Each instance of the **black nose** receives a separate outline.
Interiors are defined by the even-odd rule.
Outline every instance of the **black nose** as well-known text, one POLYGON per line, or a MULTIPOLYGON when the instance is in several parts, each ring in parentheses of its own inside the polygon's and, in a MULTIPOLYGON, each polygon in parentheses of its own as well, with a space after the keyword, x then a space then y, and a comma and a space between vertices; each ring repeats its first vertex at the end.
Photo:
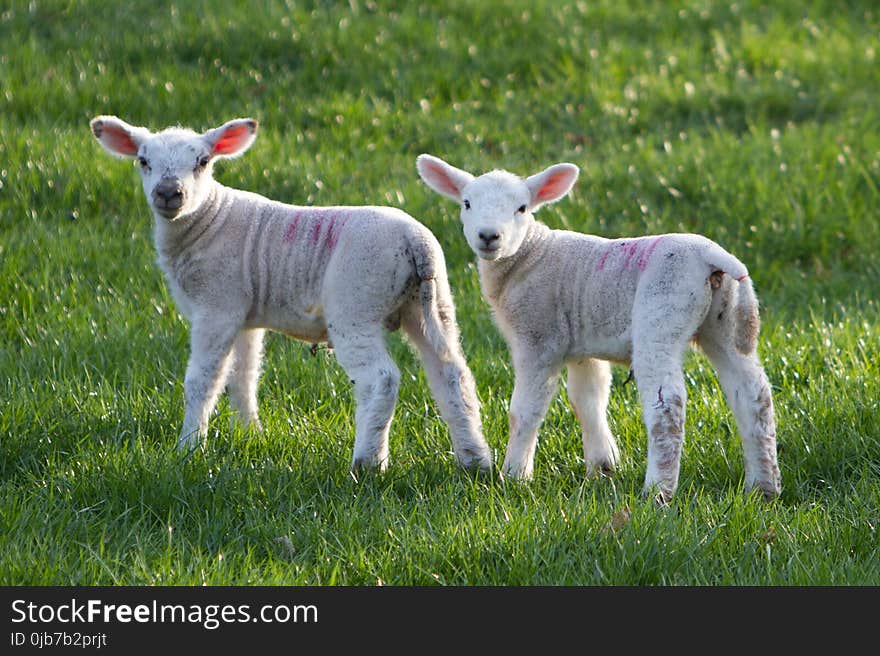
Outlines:
POLYGON ((154 189, 154 194, 157 201, 161 201, 166 207, 179 207, 183 196, 183 187, 178 179, 163 179, 158 183, 154 189))
POLYGON ((484 231, 482 230, 478 232, 478 236, 486 245, 490 245, 491 243, 500 239, 500 234, 495 231, 484 231))

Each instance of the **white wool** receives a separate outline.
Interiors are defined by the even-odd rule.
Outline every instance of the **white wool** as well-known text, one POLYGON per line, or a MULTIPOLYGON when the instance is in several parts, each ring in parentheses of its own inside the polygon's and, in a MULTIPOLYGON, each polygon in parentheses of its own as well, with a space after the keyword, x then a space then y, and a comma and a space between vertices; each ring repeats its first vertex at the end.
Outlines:
POLYGON ((138 159, 144 192, 154 214, 154 235, 157 258, 178 307, 191 324, 191 351, 185 378, 185 413, 178 446, 191 449, 205 438, 210 415, 225 384, 243 422, 259 429, 257 393, 264 330, 275 330, 311 343, 331 342, 338 360, 353 381, 357 406, 353 466, 385 468, 388 457, 388 432, 397 398, 400 375, 384 344, 385 330, 402 327, 420 352, 438 408, 449 427, 457 460, 465 467, 491 468, 491 453, 482 435, 475 386, 463 355, 442 250, 430 231, 403 211, 388 207, 306 207, 289 205, 219 184, 211 176, 215 159, 241 155, 255 140, 257 122, 239 118, 202 134, 183 128, 170 128, 155 134, 110 116, 100 116, 90 123, 95 137, 110 154, 138 159))
POLYGON ((745 266, 714 242, 696 234, 670 234, 614 240, 568 231, 552 230, 534 219, 533 211, 566 195, 577 179, 578 167, 560 163, 526 179, 498 170, 476 177, 427 154, 417 159, 419 174, 432 189, 460 203, 464 234, 478 261, 482 291, 510 348, 516 377, 510 408, 510 437, 502 472, 510 478, 531 478, 538 430, 557 387, 562 368, 568 368, 568 396, 581 424, 585 460, 589 473, 613 469, 620 458, 606 415, 611 380, 610 361, 630 365, 640 393, 648 436, 648 460, 644 491, 668 500, 677 488, 684 431, 686 391, 681 363, 689 343, 694 340, 711 360, 737 420, 744 448, 746 489, 759 488, 769 497, 780 494, 771 388, 756 353, 758 326, 758 303, 745 266))

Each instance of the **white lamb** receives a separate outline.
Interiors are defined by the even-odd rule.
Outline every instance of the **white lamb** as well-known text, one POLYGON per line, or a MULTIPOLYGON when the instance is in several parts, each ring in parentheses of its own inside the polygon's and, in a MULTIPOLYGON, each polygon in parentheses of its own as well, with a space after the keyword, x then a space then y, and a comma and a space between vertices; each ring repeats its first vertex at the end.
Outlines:
POLYGON ((648 432, 648 460, 644 491, 668 502, 677 488, 684 431, 686 391, 681 364, 689 342, 696 341, 711 361, 739 424, 744 452, 746 489, 760 488, 769 499, 781 493, 771 389, 756 352, 759 321, 756 296, 744 265, 712 241, 696 234, 673 234, 614 240, 549 228, 532 217, 535 210, 568 194, 579 173, 574 164, 558 164, 526 179, 498 170, 476 177, 428 154, 419 156, 416 164, 421 177, 433 190, 460 203, 465 236, 477 256, 482 291, 511 350, 515 374, 514 392, 510 405, 510 438, 502 471, 508 477, 529 479, 532 475, 537 432, 557 387, 557 377, 566 366, 568 396, 581 425, 587 473, 614 469, 620 457, 606 418, 611 379, 610 362, 630 364, 642 401, 644 419, 648 432))
POLYGON ((352 466, 385 468, 388 457, 388 435, 401 375, 386 350, 384 332, 401 326, 421 353, 431 389, 449 429, 457 462, 466 467, 491 468, 491 454, 482 434, 475 385, 462 353, 442 249, 430 231, 404 212, 390 207, 294 207, 217 183, 211 175, 215 159, 240 156, 254 141, 258 122, 239 118, 202 134, 180 128, 170 128, 155 134, 108 115, 91 120, 91 131, 110 154, 138 159, 144 192, 154 214, 154 238, 159 262, 178 307, 191 323, 191 353, 185 377, 185 415, 178 445, 189 450, 206 438, 209 417, 226 382, 232 402, 244 424, 258 428, 257 384, 265 329, 272 329, 311 343, 328 341, 354 385, 356 402, 356 432, 352 466))

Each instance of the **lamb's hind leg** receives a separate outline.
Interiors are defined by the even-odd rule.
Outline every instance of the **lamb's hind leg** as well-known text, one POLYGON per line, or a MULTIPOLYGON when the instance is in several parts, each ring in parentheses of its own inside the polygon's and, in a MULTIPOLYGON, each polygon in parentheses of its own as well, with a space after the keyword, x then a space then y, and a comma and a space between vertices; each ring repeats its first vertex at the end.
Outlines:
POLYGON ((388 460, 388 438, 390 425, 397 399, 400 377, 399 371, 389 354, 385 345, 383 328, 378 326, 366 327, 356 333, 346 334, 330 330, 330 337, 338 361, 353 381, 356 401, 356 431, 352 465, 352 469, 375 468, 384 471, 388 460))
POLYGON ((768 499, 777 497, 781 491, 781 479, 777 461, 777 450, 774 411, 770 384, 756 354, 745 355, 736 351, 731 343, 727 347, 702 340, 700 344, 714 366, 727 400, 735 415, 743 446, 746 492, 758 487, 768 499))
POLYGON ((687 396, 682 367, 684 355, 690 342, 708 313, 711 300, 710 283, 688 268, 690 262, 680 257, 640 282, 634 305, 632 331, 633 339, 632 368, 639 391, 648 437, 648 459, 644 490, 645 494, 656 494, 656 499, 664 503, 670 501, 678 485, 681 455, 685 431, 685 411, 687 396))
POLYGON ((232 363, 229 375, 228 388, 230 399, 237 412, 239 418, 244 425, 257 430, 261 429, 258 415, 257 390, 262 353, 264 330, 260 329, 246 329, 239 332, 234 342, 232 350, 232 363))
POLYGON ((446 346, 450 356, 447 360, 441 359, 425 335, 422 323, 417 316, 404 320, 403 328, 420 353, 431 390, 440 412, 449 429, 456 460, 463 467, 489 471, 492 467, 491 451, 482 434, 479 403, 476 393, 474 380, 456 339, 449 335, 446 346))
POLYGON ((590 359, 568 364, 567 389, 569 399, 581 425, 585 464, 588 475, 613 471, 619 460, 619 451, 614 437, 607 422, 607 410, 612 376, 610 364, 606 361, 590 359))
POLYGON ((680 359, 667 359, 644 365, 634 356, 633 369, 638 387, 643 410, 643 417, 648 433, 648 458, 644 489, 646 495, 655 494, 659 502, 664 503, 670 501, 678 485, 681 453, 684 439, 686 392, 680 359))
POLYGON ((632 368, 639 393, 648 435, 648 458, 644 488, 645 495, 654 495, 661 504, 670 501, 678 485, 681 455, 685 431, 685 412, 687 396, 682 367, 683 358, 690 339, 700 322, 703 313, 694 312, 691 306, 682 304, 679 297, 657 298, 653 304, 645 301, 638 305, 640 311, 634 320, 632 368))

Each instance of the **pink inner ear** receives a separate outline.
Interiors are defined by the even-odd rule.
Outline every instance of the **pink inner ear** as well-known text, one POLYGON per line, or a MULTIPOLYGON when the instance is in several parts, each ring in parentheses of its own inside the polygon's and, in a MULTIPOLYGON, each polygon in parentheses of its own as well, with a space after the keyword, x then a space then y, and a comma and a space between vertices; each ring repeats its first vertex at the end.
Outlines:
POLYGON ((246 125, 237 125, 226 129, 214 146, 212 153, 214 155, 222 155, 234 153, 238 151, 244 146, 251 134, 249 127, 246 125))
POLYGON ((427 171, 428 171, 433 182, 444 191, 454 196, 458 196, 461 193, 459 189, 441 166, 430 162, 426 164, 427 171))
POLYGON ((101 126, 101 138, 110 149, 122 155, 133 156, 137 155, 138 146, 132 139, 128 132, 115 126, 105 124, 101 126))
POLYGON ((554 199, 561 195, 565 192, 570 177, 564 172, 558 172, 550 175, 547 180, 538 191, 536 200, 543 201, 554 199))

